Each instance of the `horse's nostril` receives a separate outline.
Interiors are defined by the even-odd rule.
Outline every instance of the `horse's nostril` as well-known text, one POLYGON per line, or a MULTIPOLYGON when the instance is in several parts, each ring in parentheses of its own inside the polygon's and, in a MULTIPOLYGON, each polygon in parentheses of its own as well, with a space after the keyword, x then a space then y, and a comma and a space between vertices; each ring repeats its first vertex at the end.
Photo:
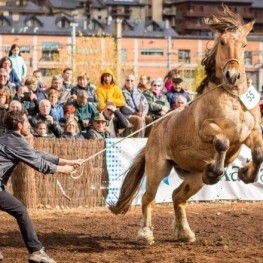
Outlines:
POLYGON ((240 74, 238 74, 237 77, 238 81, 240 78, 240 74))
POLYGON ((230 74, 228 70, 226 73, 226 78, 229 79, 230 78, 230 74))

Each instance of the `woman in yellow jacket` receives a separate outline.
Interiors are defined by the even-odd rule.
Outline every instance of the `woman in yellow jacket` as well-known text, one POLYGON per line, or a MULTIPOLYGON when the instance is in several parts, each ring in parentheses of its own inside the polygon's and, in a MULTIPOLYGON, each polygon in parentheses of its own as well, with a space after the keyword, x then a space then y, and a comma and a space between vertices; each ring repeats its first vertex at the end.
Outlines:
POLYGON ((113 103, 117 108, 124 106, 125 102, 125 99, 120 88, 115 84, 115 79, 113 73, 109 68, 105 68, 101 76, 100 84, 96 89, 97 96, 99 101, 99 105, 98 107, 99 111, 101 111, 106 107, 106 103, 109 102, 113 103))

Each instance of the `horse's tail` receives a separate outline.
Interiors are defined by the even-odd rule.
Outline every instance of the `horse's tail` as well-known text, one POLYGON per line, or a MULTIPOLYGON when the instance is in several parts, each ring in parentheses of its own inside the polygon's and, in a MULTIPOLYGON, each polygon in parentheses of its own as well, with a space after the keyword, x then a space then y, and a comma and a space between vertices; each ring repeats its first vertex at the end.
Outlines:
POLYGON ((132 164, 128 170, 120 191, 120 194, 118 200, 116 204, 111 204, 109 207, 112 213, 117 214, 125 214, 129 209, 136 193, 138 192, 144 173, 145 165, 145 148, 143 148, 135 158, 132 164))

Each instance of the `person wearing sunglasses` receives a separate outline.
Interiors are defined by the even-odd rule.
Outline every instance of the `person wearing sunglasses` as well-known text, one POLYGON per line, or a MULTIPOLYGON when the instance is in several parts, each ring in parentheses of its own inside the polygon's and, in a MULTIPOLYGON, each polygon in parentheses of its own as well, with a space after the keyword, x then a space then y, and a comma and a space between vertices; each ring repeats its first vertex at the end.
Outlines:
POLYGON ((163 92, 163 84, 159 77, 158 79, 153 80, 151 84, 151 89, 145 92, 144 91, 144 96, 145 96, 148 102, 149 106, 149 115, 155 120, 166 114, 170 109, 170 105, 167 99, 165 94, 163 92))
POLYGON ((148 114, 149 106, 147 100, 141 91, 137 87, 135 83, 135 77, 133 74, 129 74, 126 78, 125 83, 122 89, 123 94, 125 98, 125 105, 120 108, 121 111, 131 124, 131 132, 134 133, 133 137, 148 137, 151 127, 149 127, 144 130, 142 128, 146 125, 152 122, 152 118, 148 114))

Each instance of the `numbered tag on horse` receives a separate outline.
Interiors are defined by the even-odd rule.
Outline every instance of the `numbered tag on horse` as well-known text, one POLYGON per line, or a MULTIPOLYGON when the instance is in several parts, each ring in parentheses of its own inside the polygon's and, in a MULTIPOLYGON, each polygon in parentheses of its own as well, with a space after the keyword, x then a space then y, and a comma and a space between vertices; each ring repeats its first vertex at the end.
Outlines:
POLYGON ((243 94, 239 96, 240 99, 244 105, 248 110, 252 109, 257 106, 260 100, 260 95, 257 90, 253 87, 249 87, 249 89, 243 94))

